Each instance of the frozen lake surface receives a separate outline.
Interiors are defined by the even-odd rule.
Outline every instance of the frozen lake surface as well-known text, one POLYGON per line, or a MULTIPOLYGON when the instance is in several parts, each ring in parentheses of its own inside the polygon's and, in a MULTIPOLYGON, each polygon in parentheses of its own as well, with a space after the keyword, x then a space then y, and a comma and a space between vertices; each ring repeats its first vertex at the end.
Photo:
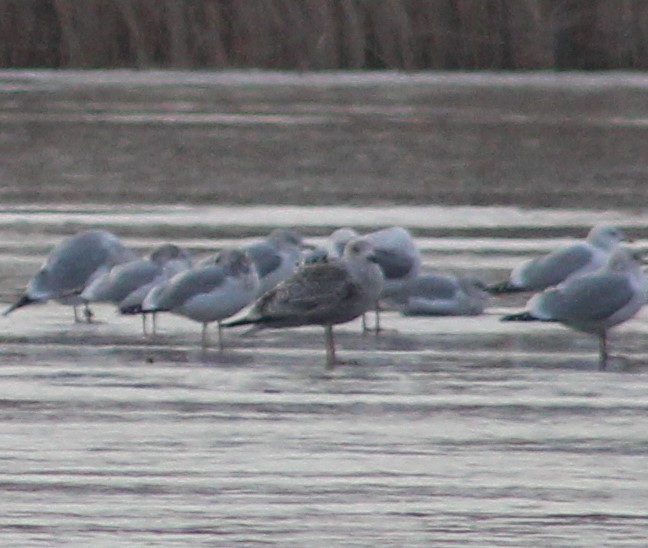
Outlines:
MULTIPOLYGON (((383 323, 394 332, 361 336, 359 321, 338 328, 339 353, 352 363, 325 374, 322 329, 311 328, 266 332, 251 337, 228 331, 225 352, 199 350, 199 326, 169 315, 159 318, 160 336, 154 340, 143 339, 137 319, 120 317, 108 306, 95 306, 96 325, 74 325, 70 309, 55 304, 27 307, 4 319, 0 356, 0 452, 3 495, 0 534, 4 544, 185 545, 277 544, 294 546, 371 545, 427 546, 434 545, 516 546, 523 540, 534 545, 643 545, 647 519, 648 317, 644 313, 618 330, 613 339, 614 362, 610 372, 597 372, 596 340, 555 325, 500 324, 499 315, 524 303, 523 295, 494 301, 486 315, 469 318, 404 318, 388 312, 383 323)), ((55 227, 106 225, 142 252, 165 240, 155 235, 164 218, 181 236, 172 240, 190 247, 198 256, 265 232, 281 215, 280 208, 238 208, 229 212, 207 208, 99 208, 85 207, 7 208, 0 212, 0 231, 4 233, 0 262, 4 272, 13 272, 13 286, 4 288, 6 300, 37 267, 51 245, 64 236, 55 227), (203 238, 205 227, 228 234, 222 238, 203 238)), ((511 208, 510 226, 498 225, 507 236, 475 237, 472 233, 487 233, 501 210, 482 208, 431 209, 385 210, 385 218, 419 231, 426 268, 477 274, 493 282, 515 263, 580 234, 601 216, 600 212, 528 210, 526 217, 534 222, 524 228, 511 208), (459 236, 434 236, 445 212, 459 236), (567 227, 564 236, 540 237, 556 225, 567 227), (531 239, 515 233, 526 228, 540 231, 531 239)), ((377 210, 324 207, 315 214, 305 207, 285 209, 287 225, 300 227, 316 243, 334 220, 368 229, 377 210)), ((640 234, 643 218, 610 210, 603 217, 640 234)))
MULTIPOLYGON (((74 325, 71 310, 56 304, 28 307, 0 319, 0 489, 0 544, 8 546, 521 546, 645 546, 648 515, 648 314, 645 310, 612 333, 610 371, 597 372, 597 340, 557 325, 501 324, 500 315, 523 306, 526 295, 493 300, 485 315, 468 318, 405 318, 386 312, 383 335, 361 335, 358 320, 337 329, 338 355, 351 363, 326 374, 321 328, 261 332, 253 337, 227 331, 225 353, 199 351, 199 325, 169 315, 160 317, 158 338, 144 339, 138 319, 119 317, 110 306, 95 306, 96 324, 74 325)), ((422 250, 426 269, 478 275, 488 282, 500 281, 517 262, 584 235, 598 221, 618 223, 634 238, 637 249, 648 248, 648 224, 645 212, 646 77, 639 75, 316 75, 91 72, 0 72, 0 199, 0 302, 13 301, 54 244, 75 230, 108 227, 142 255, 165 240, 188 246, 198 258, 226 245, 250 241, 277 226, 295 226, 315 244, 338 225, 351 225, 363 232, 395 223, 410 228, 422 250)))

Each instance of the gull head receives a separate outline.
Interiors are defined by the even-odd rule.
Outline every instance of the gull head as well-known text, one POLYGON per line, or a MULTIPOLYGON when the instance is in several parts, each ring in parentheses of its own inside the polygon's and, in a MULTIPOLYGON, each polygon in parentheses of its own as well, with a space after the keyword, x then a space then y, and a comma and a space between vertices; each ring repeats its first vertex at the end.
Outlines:
POLYGON ((594 226, 590 231, 587 237, 588 241, 593 245, 605 251, 612 251, 623 241, 630 241, 622 230, 615 226, 603 224, 594 226))

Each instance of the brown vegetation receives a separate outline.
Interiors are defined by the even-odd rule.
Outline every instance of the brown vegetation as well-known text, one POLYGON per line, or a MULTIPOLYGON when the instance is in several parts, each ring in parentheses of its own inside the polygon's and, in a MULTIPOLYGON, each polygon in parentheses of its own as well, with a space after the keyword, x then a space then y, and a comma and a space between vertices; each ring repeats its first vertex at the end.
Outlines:
POLYGON ((644 0, 111 0, 0 0, 0 67, 144 67, 308 69, 534 69, 551 68, 568 69, 645 68, 648 64, 648 3, 644 0))

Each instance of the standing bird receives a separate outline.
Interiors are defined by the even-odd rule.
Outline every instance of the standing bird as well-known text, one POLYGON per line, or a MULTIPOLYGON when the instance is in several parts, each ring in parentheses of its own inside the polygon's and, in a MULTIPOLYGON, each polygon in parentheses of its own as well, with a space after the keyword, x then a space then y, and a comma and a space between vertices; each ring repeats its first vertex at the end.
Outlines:
POLYGON ((484 283, 479 279, 472 277, 463 277, 446 274, 428 273, 419 276, 408 281, 403 291, 392 299, 388 299, 388 303, 392 305, 404 315, 411 316, 417 315, 428 316, 469 316, 482 314, 490 296, 484 283))
POLYGON ((605 265, 595 272, 569 279, 559 286, 545 290, 530 299, 524 312, 504 316, 501 321, 549 321, 558 322, 580 331, 597 335, 599 340, 599 369, 604 370, 607 365, 608 356, 607 345, 607 333, 609 329, 632 318, 646 302, 645 287, 646 280, 638 256, 626 248, 620 247, 613 252, 605 265))
POLYGON ((595 271, 606 263, 611 253, 619 246, 621 242, 627 239, 623 231, 614 226, 602 224, 593 227, 589 232, 585 240, 555 250, 550 253, 524 262, 513 269, 508 280, 491 286, 487 289, 493 294, 497 294, 526 291, 539 291, 559 284, 573 276, 578 276, 595 271))
POLYGON ((342 227, 332 232, 323 246, 317 246, 306 254, 303 258, 303 262, 306 264, 318 262, 325 262, 328 260, 342 257, 345 245, 351 240, 360 237, 359 233, 353 229, 348 227, 342 227))
POLYGON ((362 239, 356 239, 347 243, 341 259, 304 265, 292 276, 261 297, 255 304, 246 318, 223 324, 227 327, 252 324, 264 328, 279 328, 309 325, 320 325, 324 326, 327 356, 326 365, 327 369, 332 369, 336 362, 333 325, 348 322, 374 307, 383 287, 383 276, 381 270, 375 262, 374 248, 370 243, 362 239))
POLYGON ((80 321, 77 310, 78 305, 85 304, 84 314, 87 321, 91 321, 92 314, 85 301, 79 296, 86 286, 109 271, 113 266, 134 260, 136 256, 133 251, 125 247, 115 235, 105 230, 88 230, 67 238, 55 246, 38 272, 30 281, 25 292, 19 300, 4 311, 5 316, 17 309, 33 303, 42 303, 52 299, 74 307, 75 322, 80 321))
MULTIPOLYGON (((396 297, 405 290, 409 281, 417 277, 420 273, 422 262, 421 254, 409 231, 402 227, 394 226, 367 234, 364 239, 372 244, 375 250, 376 261, 383 271, 384 279, 384 286, 380 298, 387 298, 396 297)), ((376 312, 376 332, 380 331, 380 321, 379 306, 377 302, 374 308, 376 312)), ((363 315, 363 327, 366 331, 366 323, 363 315)))
MULTIPOLYGON (((159 246, 153 250, 148 258, 136 260, 114 266, 110 271, 97 278, 85 288, 81 294, 81 299, 87 302, 106 302, 116 304, 122 314, 134 314, 141 313, 141 304, 143 299, 153 287, 163 283, 179 272, 189 269, 191 265, 191 258, 189 252, 173 244, 166 243, 159 246)), ((143 330, 146 335, 146 314, 142 314, 143 330)))
POLYGON ((218 322, 219 349, 223 351, 223 344, 221 324, 222 320, 233 315, 252 302, 257 296, 259 285, 259 279, 251 259, 246 251, 235 248, 221 250, 215 263, 179 273, 162 286, 154 289, 147 295, 142 304, 142 312, 157 312, 166 311, 189 318, 202 324, 202 335, 201 340, 203 351, 207 346, 207 326, 214 321, 218 322))
POLYGON ((260 280, 259 292, 260 296, 294 273, 299 263, 304 244, 301 235, 292 229, 279 228, 272 231, 265 240, 247 245, 242 247, 250 256, 254 264, 260 280))

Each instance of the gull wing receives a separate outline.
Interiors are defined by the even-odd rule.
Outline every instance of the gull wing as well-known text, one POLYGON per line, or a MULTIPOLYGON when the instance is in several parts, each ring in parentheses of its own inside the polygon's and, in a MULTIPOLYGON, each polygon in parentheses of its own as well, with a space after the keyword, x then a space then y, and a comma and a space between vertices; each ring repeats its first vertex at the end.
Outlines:
POLYGON ((390 250, 376 248, 374 251, 374 256, 376 257, 376 261, 383 271, 384 275, 387 280, 392 279, 398 279, 407 276, 415 265, 415 260, 408 255, 390 250))
POLYGON ((281 266, 281 258, 272 246, 264 242, 259 242, 245 247, 253 262, 260 278, 264 277, 281 266))
POLYGON ((544 256, 533 259, 525 263, 518 269, 514 271, 511 277, 513 283, 530 290, 538 290, 557 285, 565 280, 572 274, 588 266, 593 258, 592 250, 585 244, 577 244, 563 248, 544 256))
POLYGON ((262 297, 254 308, 259 315, 262 321, 270 321, 287 322, 295 325, 313 323, 326 323, 328 317, 332 319, 347 302, 354 299, 357 288, 344 266, 338 263, 319 263, 304 266, 293 276, 262 297))
POLYGON ((585 276, 575 279, 570 283, 563 286, 550 289, 534 297, 531 312, 541 318, 562 321, 601 321, 608 318, 628 304, 635 296, 635 291, 626 276, 616 273, 602 273, 585 276))
POLYGON ((208 293, 223 284, 226 278, 226 275, 222 267, 218 265, 214 265, 180 273, 172 278, 161 291, 156 300, 157 308, 161 310, 171 310, 183 304, 189 299, 199 294, 208 293))

